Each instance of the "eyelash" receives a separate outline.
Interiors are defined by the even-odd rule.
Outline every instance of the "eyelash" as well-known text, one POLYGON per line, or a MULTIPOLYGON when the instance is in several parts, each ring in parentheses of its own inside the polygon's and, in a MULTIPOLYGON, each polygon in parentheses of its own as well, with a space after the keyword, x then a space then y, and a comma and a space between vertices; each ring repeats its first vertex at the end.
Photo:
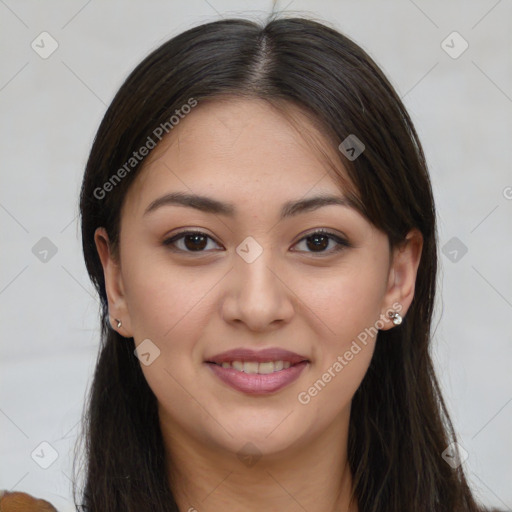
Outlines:
MULTIPOLYGON (((336 242, 337 246, 333 249, 326 251, 320 251, 316 252, 312 251, 297 251, 300 252, 308 252, 312 254, 321 256, 326 254, 329 255, 339 252, 346 248, 351 247, 351 245, 348 241, 333 233, 323 229, 319 229, 319 230, 309 233, 298 241, 297 244, 309 238, 312 238, 316 235, 324 236, 336 242)), ((200 235, 214 241, 218 246, 219 244, 211 237, 205 233, 200 231, 195 231, 185 231, 177 234, 163 241, 163 245, 176 252, 180 252, 192 254, 198 254, 208 252, 203 250, 199 251, 190 251, 176 248, 171 245, 187 236, 194 235, 200 235)))

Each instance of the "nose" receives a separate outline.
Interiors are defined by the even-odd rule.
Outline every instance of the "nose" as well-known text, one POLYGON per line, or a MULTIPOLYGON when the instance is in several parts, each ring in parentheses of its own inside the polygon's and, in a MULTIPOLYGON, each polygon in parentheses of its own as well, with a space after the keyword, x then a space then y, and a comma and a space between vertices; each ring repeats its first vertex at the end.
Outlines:
POLYGON ((294 294, 290 288, 281 266, 276 264, 276 259, 272 257, 272 250, 264 249, 261 255, 255 260, 249 263, 236 254, 233 270, 229 273, 228 290, 224 299, 222 310, 224 320, 231 323, 244 324, 250 331, 260 331, 271 330, 290 322, 294 312, 294 294))

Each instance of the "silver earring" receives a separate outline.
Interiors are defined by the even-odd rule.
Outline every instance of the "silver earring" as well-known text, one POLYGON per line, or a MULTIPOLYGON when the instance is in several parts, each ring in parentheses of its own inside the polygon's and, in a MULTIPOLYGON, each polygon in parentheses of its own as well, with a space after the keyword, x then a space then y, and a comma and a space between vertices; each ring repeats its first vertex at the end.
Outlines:
POLYGON ((392 319, 394 325, 399 325, 402 323, 402 319, 401 315, 397 312, 391 312, 391 310, 388 314, 390 318, 391 319, 392 319))
POLYGON ((122 326, 122 322, 120 320, 116 319, 115 319, 117 322, 117 328, 120 328, 122 326))

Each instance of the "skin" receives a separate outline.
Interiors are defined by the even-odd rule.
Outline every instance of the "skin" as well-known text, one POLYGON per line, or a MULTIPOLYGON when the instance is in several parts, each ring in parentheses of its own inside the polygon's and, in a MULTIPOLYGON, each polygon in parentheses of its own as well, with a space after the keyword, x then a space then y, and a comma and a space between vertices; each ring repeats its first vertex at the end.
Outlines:
MULTIPOLYGON (((303 512, 357 511, 357 503, 349 504, 352 481, 346 454, 351 401, 369 365, 377 338, 370 336, 359 352, 307 404, 299 403, 298 394, 308 390, 351 346, 358 334, 377 323, 395 305, 404 317, 414 296, 414 285, 422 247, 421 233, 411 230, 403 246, 390 252, 387 237, 353 208, 333 204, 281 220, 278 213, 285 202, 326 193, 342 196, 342 191, 320 156, 279 112, 260 99, 231 99, 200 103, 150 155, 128 192, 121 212, 120 257, 111 250, 105 229, 96 230, 95 241, 104 269, 112 326, 127 338, 134 338, 136 346, 149 337, 161 353, 149 366, 141 365, 144 375, 157 398, 171 486, 181 511, 213 512, 217 510, 303 512), (252 396, 233 389, 219 380, 204 361, 215 354, 237 347, 255 348, 280 347, 305 356, 311 361, 296 381, 271 395, 252 396), (166 205, 144 216, 147 206, 167 192, 196 193, 234 204, 237 213, 232 217, 202 212, 190 207, 166 205), (184 239, 174 242, 175 251, 161 242, 188 227, 200 230, 212 239, 203 240, 203 252, 192 251, 194 241, 184 239), (303 237, 323 228, 348 240, 351 246, 334 253, 336 242, 324 238, 320 250, 303 237), (255 239, 264 252, 249 264, 235 250, 248 235, 255 239), (260 457, 249 462, 240 456, 254 452, 260 457), (122 320, 120 329, 114 319, 122 320)), ((302 129, 322 137, 305 118, 302 129)), ((324 149, 334 158, 336 149, 324 142, 324 149)), ((381 329, 397 328, 387 319, 381 329)))

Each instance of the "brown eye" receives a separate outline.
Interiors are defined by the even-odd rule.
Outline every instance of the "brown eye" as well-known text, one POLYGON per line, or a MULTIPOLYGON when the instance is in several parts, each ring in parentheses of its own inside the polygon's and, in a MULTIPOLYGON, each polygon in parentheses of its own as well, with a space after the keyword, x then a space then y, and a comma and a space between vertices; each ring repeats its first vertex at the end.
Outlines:
POLYGON ((330 239, 329 237, 323 234, 315 234, 307 237, 307 247, 313 251, 326 249, 329 245, 330 239))
POLYGON ((199 250, 199 251, 205 248, 207 244, 207 239, 204 235, 198 234, 193 234, 191 235, 187 235, 183 238, 185 246, 190 250, 194 251, 199 250))
POLYGON ((351 245, 344 239, 333 233, 321 230, 319 230, 308 235, 302 238, 299 243, 305 242, 306 250, 301 252, 309 252, 323 254, 331 254, 339 251, 351 245), (332 248, 326 251, 330 247, 332 248))
POLYGON ((163 245, 169 246, 174 250, 184 252, 209 252, 204 250, 208 245, 208 241, 210 240, 217 244, 211 237, 204 233, 199 231, 188 231, 186 232, 180 233, 170 238, 163 241, 163 245), (179 241, 181 246, 177 245, 179 241))

